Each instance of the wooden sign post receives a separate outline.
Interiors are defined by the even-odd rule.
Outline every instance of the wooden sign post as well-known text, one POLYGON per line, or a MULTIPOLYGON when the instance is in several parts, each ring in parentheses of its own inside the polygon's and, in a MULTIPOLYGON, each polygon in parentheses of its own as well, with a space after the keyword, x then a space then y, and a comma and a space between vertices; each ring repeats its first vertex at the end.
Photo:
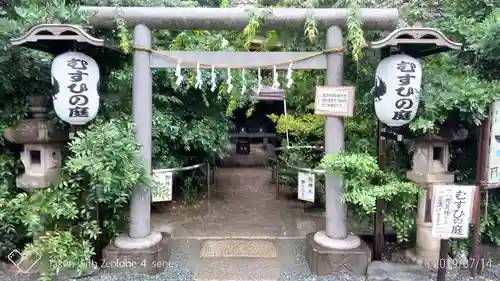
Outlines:
POLYGON ((489 134, 486 136, 490 139, 489 143, 489 147, 485 145, 484 150, 488 153, 487 160, 486 180, 487 184, 486 189, 490 188, 491 185, 493 185, 493 189, 496 185, 500 185, 500 101, 497 101, 492 104, 490 111, 489 121, 491 122, 490 126, 489 134))
POLYGON ((355 87, 349 86, 316 86, 315 105, 315 114, 320 115, 327 116, 348 117, 352 117, 354 112, 354 107, 355 87))
MULTIPOLYGON (((481 201, 480 196, 482 190, 489 191, 489 189, 495 189, 500 187, 500 101, 495 101, 489 108, 488 118, 482 122, 478 146, 478 152, 476 162, 476 180, 477 188, 475 194, 475 205, 473 215, 473 220, 474 228, 471 260, 476 261, 481 259, 479 251, 479 232, 481 210, 480 205, 481 201)), ((478 268, 471 264, 470 268, 472 277, 476 276, 478 272, 483 270, 483 266, 478 268)))
POLYGON ((469 232, 469 224, 471 220, 472 209, 473 205, 476 186, 446 185, 435 185, 433 188, 433 203, 432 236, 441 239, 440 244, 440 253, 438 261, 436 265, 438 269, 437 281, 445 281, 448 266, 447 262, 448 258, 449 238, 455 238, 464 239, 468 238, 469 232))

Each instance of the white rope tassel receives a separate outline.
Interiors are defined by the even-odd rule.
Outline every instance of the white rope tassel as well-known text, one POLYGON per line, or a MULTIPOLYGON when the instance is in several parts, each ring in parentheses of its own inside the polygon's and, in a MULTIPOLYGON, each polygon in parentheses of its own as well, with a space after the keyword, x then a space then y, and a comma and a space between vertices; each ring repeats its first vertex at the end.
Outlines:
POLYGON ((196 76, 196 80, 195 87, 196 89, 200 89, 201 87, 203 82, 201 77, 200 64, 201 63, 197 62, 197 67, 196 72, 197 70, 196 76))
POLYGON ((286 78, 287 78, 287 83, 286 87, 289 88, 290 88, 294 81, 292 78, 292 68, 293 62, 289 64, 288 70, 286 78))
POLYGON ((241 76, 242 82, 241 95, 245 95, 244 94, 246 91, 246 83, 245 70, 243 67, 241 76))
POLYGON ((227 68, 227 93, 229 94, 232 90, 233 87, 232 82, 231 69, 229 68, 227 68))
POLYGON ((181 73, 181 61, 178 61, 178 63, 176 67, 176 70, 175 75, 177 78, 175 83, 177 87, 179 87, 183 80, 183 77, 181 73))
POLYGON ((258 83, 257 94, 261 94, 260 93, 262 90, 263 86, 262 85, 262 81, 261 70, 262 69, 258 68, 258 83))
POLYGON ((280 84, 278 80, 278 74, 276 69, 276 65, 274 65, 273 68, 273 82, 272 87, 275 88, 280 88, 280 84))
POLYGON ((286 141, 286 145, 287 149, 290 148, 289 141, 288 123, 286 100, 285 98, 283 101, 284 114, 285 120, 285 125, 286 141))
POLYGON ((214 66, 212 66, 211 69, 211 90, 213 93, 216 89, 216 75, 214 66))

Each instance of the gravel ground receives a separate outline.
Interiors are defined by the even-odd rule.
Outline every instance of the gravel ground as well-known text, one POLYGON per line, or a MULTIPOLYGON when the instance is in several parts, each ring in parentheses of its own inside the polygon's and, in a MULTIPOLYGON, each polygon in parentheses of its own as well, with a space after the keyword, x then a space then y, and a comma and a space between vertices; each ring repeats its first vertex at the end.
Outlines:
MULTIPOLYGON (((100 273, 94 276, 77 279, 79 281, 193 281, 193 267, 197 266, 193 262, 193 258, 192 254, 196 251, 186 251, 188 241, 180 240, 172 244, 171 266, 163 273, 153 276, 133 274, 112 274, 100 273)), ((310 274, 306 259, 304 255, 305 251, 305 243, 301 242, 289 242, 283 239, 282 246, 293 252, 282 268, 278 281, 370 281, 372 280, 383 281, 377 278, 371 278, 351 276, 347 274, 337 274, 332 276, 322 277, 317 277, 310 274)), ((500 267, 496 266, 487 270, 484 277, 470 278, 468 272, 461 272, 447 277, 446 281, 488 281, 486 280, 500 281, 500 267)), ((16 275, 0 273, 0 281, 35 281, 35 278, 30 278, 24 275, 16 275)), ((406 280, 399 280, 387 279, 384 281, 430 281, 433 279, 424 280, 410 278, 406 280)), ((61 278, 63 281, 68 279, 61 278)))

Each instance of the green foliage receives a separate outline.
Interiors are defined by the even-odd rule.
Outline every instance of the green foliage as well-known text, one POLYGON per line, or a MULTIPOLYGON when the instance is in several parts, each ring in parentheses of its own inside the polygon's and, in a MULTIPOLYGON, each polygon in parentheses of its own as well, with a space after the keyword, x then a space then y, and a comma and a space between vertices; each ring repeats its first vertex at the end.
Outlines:
POLYGON ((20 218, 28 233, 34 240, 24 249, 27 255, 42 254, 43 273, 40 280, 50 280, 62 267, 70 265, 81 272, 89 262, 93 254, 95 241, 98 235, 110 239, 120 232, 125 230, 126 217, 123 216, 133 186, 139 184, 150 185, 150 176, 146 175, 137 159, 139 149, 135 142, 132 123, 127 120, 113 119, 109 121, 95 121, 86 131, 78 133, 69 144, 69 156, 64 165, 60 181, 55 185, 28 196, 24 193, 17 194, 2 211, 8 213, 17 212, 21 214, 20 218), (103 207, 98 222, 97 215, 98 204, 103 207))
POLYGON ((500 62, 498 54, 498 35, 500 31, 497 23, 500 18, 499 9, 495 9, 495 4, 490 1, 465 2, 460 0, 445 0, 440 4, 440 16, 430 17, 428 22, 433 27, 440 28, 443 33, 459 42, 463 43, 470 53, 457 55, 457 52, 430 57, 425 60, 422 100, 423 105, 420 110, 419 117, 410 125, 413 130, 423 132, 436 132, 445 121, 461 122, 465 125, 477 126, 486 118, 487 108, 494 100, 498 99, 500 91, 496 65, 500 62))
POLYGON ((484 198, 481 210, 482 211, 480 232, 482 236, 483 243, 493 243, 496 245, 500 245, 500 236, 498 233, 498 227, 500 224, 500 212, 498 211, 500 207, 500 201, 497 196, 489 196, 486 198, 484 198))
POLYGON ((181 188, 184 198, 184 200, 188 203, 193 203, 197 198, 197 194, 198 196, 200 186, 202 186, 202 183, 204 179, 203 177, 198 175, 195 170, 189 177, 187 177, 183 178, 183 182, 181 188))
POLYGON ((288 130, 289 136, 300 137, 308 136, 312 137, 319 138, 323 137, 324 117, 322 116, 311 114, 297 115, 299 116, 289 115, 282 115, 270 114, 268 117, 274 122, 276 123, 276 129, 278 133, 285 134, 288 130))
POLYGON ((130 191, 130 187, 138 183, 149 184, 139 161, 137 161, 137 155, 139 149, 135 141, 133 124, 130 120, 124 119, 111 119, 110 121, 104 122, 98 120, 91 125, 85 132, 79 132, 77 136, 71 141, 70 146, 71 156, 66 159, 65 167, 72 173, 86 172, 91 179, 92 192, 97 192, 97 200, 110 206, 114 203, 122 204, 126 202, 130 191))
MULTIPOLYGON (((315 167, 317 162, 320 160, 324 153, 320 150, 310 149, 308 142, 299 141, 294 147, 286 148, 286 142, 282 144, 283 149, 279 152, 278 157, 279 163, 281 163, 279 167, 279 182, 284 183, 292 187, 292 192, 297 192, 298 181, 297 174, 297 169, 292 167, 295 167, 309 169, 315 167)), ((315 179, 315 193, 316 197, 315 200, 321 204, 325 203, 324 177, 320 174, 316 174, 315 179)))
POLYGON ((412 183, 403 181, 395 174, 381 171, 378 166, 376 159, 372 156, 367 154, 351 154, 344 154, 326 155, 321 162, 321 166, 329 172, 340 174, 344 179, 344 198, 345 202, 357 205, 368 214, 373 214, 376 210, 375 205, 377 199, 382 199, 390 203, 386 211, 385 220, 395 229, 398 239, 402 241, 407 240, 410 232, 415 222, 414 215, 418 196, 422 190, 412 183))
POLYGON ((423 91, 422 99, 423 105, 417 119, 409 126, 414 130, 419 130, 425 133, 434 132, 438 129, 437 125, 445 123, 449 116, 453 116, 463 122, 479 126, 486 117, 488 112, 488 107, 498 96, 500 83, 492 82, 481 79, 477 74, 477 71, 466 65, 456 65, 456 58, 449 56, 442 56, 429 61, 426 66, 424 76, 426 80, 425 87, 423 91))
POLYGON ((5 257, 13 250, 17 248, 18 244, 23 238, 24 227, 19 216, 11 215, 20 212, 23 206, 19 200, 14 200, 19 192, 21 197, 25 197, 25 193, 19 191, 14 188, 15 184, 16 174, 18 171, 17 163, 13 157, 9 155, 0 155, 0 221, 2 222, 0 225, 0 257, 5 257))

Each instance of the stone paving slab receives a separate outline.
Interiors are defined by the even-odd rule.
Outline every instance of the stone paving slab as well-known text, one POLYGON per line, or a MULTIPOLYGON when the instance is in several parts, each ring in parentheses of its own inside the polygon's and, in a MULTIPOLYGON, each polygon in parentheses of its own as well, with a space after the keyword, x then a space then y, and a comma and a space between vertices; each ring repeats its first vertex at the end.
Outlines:
POLYGON ((281 264, 276 258, 202 258, 200 261, 200 266, 194 278, 195 281, 220 281, 241 280, 250 281, 254 280, 265 281, 275 281, 279 279, 281 264))
POLYGON ((277 257, 277 252, 276 245, 270 240, 249 240, 230 239, 226 240, 210 240, 204 241, 201 252, 201 258, 208 257, 277 257))

